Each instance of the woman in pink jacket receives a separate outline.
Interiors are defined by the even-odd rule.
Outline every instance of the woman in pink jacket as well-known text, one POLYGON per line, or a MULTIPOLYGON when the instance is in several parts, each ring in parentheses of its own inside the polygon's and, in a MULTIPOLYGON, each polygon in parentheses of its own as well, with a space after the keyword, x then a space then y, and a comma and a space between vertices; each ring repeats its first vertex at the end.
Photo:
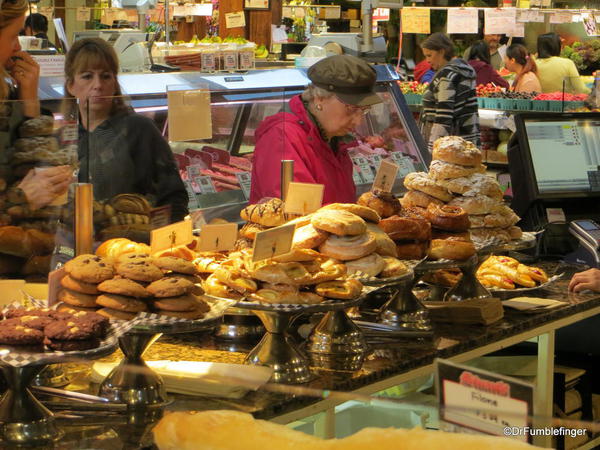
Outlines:
POLYGON ((325 186, 323 204, 339 202, 355 202, 356 194, 352 174, 352 162, 347 152, 348 144, 354 140, 351 134, 372 105, 382 101, 374 91, 376 76, 375 70, 361 59, 348 55, 335 55, 319 61, 308 70, 308 77, 312 82, 302 94, 292 98, 289 103, 289 112, 282 112, 265 119, 255 132, 256 142, 253 165, 250 202, 255 203, 266 197, 280 197, 280 160, 294 160, 294 181, 321 184, 325 186))

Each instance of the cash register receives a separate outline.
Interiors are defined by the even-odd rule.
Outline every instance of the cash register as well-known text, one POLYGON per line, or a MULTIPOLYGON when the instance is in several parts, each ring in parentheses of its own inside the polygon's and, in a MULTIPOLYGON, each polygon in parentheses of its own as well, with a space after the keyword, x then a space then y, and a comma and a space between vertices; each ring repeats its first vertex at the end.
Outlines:
POLYGON ((596 113, 564 113, 560 114, 522 113, 515 116, 516 132, 509 145, 508 158, 513 197, 511 206, 522 219, 521 225, 524 229, 533 230, 545 228, 554 238, 554 249, 551 253, 566 255, 568 260, 598 267, 598 246, 600 230, 596 228, 600 222, 600 116, 596 113), (561 220, 549 218, 547 213, 551 209, 561 212, 561 220))

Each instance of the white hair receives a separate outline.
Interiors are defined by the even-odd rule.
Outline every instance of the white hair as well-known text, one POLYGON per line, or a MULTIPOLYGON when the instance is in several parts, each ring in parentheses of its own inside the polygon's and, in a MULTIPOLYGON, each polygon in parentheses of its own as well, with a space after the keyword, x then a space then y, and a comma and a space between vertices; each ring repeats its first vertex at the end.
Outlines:
POLYGON ((325 89, 318 87, 311 83, 303 92, 301 95, 303 101, 311 103, 315 98, 329 98, 335 95, 334 93, 325 89))

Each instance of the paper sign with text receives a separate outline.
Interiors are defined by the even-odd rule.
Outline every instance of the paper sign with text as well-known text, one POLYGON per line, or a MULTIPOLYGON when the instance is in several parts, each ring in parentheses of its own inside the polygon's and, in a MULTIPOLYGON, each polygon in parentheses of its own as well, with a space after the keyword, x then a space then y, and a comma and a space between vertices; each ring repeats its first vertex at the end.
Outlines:
POLYGON ((402 32, 405 33, 430 34, 430 8, 401 8, 402 32))
POLYGON ((295 231, 295 227, 294 223, 289 225, 284 225, 257 233, 254 243, 253 252, 253 260, 254 262, 275 257, 276 256, 290 252, 295 231))
POLYGON ((391 192, 393 186, 397 175, 399 170, 399 166, 388 160, 383 160, 380 165, 373 183, 373 189, 378 189, 385 192, 391 192))
POLYGON ((200 189, 200 193, 203 194, 210 194, 215 193, 217 192, 212 180, 209 176, 203 175, 202 176, 196 177, 194 180, 198 185, 200 189))
POLYGON ((511 35, 513 34, 516 21, 516 9, 512 8, 494 9, 486 9, 484 10, 485 18, 485 34, 506 34, 511 35))
POLYGON ((322 205, 324 190, 324 185, 320 184, 290 182, 288 188, 284 209, 286 213, 300 214, 305 215, 313 212, 320 208, 322 205))
MULTIPOLYGON (((500 375, 473 367, 456 364, 452 362, 436 358, 435 364, 436 370, 436 385, 441 420, 466 428, 493 435, 506 436, 505 429, 514 427, 522 429, 529 425, 528 416, 533 415, 533 385, 513 378, 500 375)), ((523 432, 513 438, 527 442, 529 437, 523 432)))
POLYGON ((152 254, 162 250, 168 249, 182 245, 186 245, 193 241, 192 224, 192 220, 185 220, 160 228, 151 231, 151 250, 152 254))
POLYGON ((79 21, 89 21, 90 19, 90 15, 91 9, 87 7, 78 7, 76 11, 76 20, 79 21))
POLYGON ((549 20, 551 24, 555 24, 568 23, 572 22, 572 14, 570 13, 564 13, 560 12, 562 13, 552 13, 550 16, 549 20))
POLYGON ((448 8, 447 31, 448 34, 477 34, 479 25, 478 16, 478 10, 474 8, 448 8))
POLYGON ((237 239, 238 227, 236 223, 229 223, 223 224, 204 225, 200 231, 200 237, 197 251, 206 251, 211 252, 228 251, 233 249, 237 239))
POLYGON ((246 24, 245 19, 245 15, 243 11, 239 11, 241 12, 227 13, 225 14, 226 28, 232 28, 245 27, 246 24))

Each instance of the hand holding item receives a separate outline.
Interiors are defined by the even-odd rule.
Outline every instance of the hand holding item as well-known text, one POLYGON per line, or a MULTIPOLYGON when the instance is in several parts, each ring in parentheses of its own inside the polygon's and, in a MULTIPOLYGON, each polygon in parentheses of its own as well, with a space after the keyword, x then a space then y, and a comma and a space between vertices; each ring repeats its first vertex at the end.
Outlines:
POLYGON ((569 291, 576 292, 580 292, 587 289, 592 290, 596 292, 600 292, 600 269, 594 269, 596 268, 580 272, 575 274, 572 278, 569 284, 569 291))
POLYGON ((29 205, 32 210, 38 209, 48 205, 67 192, 68 186, 73 181, 72 177, 73 170, 71 166, 60 166, 44 168, 38 168, 30 170, 18 186, 24 193, 27 199, 29 205))
POLYGON ((28 117, 37 117, 40 113, 40 107, 38 97, 39 74, 40 70, 36 61, 27 52, 21 51, 15 54, 12 59, 12 63, 8 68, 13 78, 16 82, 18 86, 18 99, 24 101, 24 114, 28 117))

